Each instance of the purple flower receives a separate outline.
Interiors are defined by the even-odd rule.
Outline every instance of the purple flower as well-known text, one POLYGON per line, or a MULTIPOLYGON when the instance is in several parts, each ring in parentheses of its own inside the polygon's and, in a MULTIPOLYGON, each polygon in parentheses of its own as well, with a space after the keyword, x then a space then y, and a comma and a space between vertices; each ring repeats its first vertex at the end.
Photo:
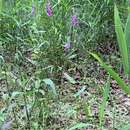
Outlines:
POLYGON ((77 26, 78 24, 78 20, 76 15, 73 15, 71 19, 71 22, 73 26, 77 26))
POLYGON ((34 15, 35 13, 35 6, 33 2, 32 7, 31 14, 34 15))
POLYGON ((52 10, 50 2, 48 0, 48 3, 46 5, 46 12, 49 17, 52 16, 52 10))
POLYGON ((67 42, 64 46, 64 50, 66 51, 71 48, 71 46, 70 41, 68 44, 67 42))

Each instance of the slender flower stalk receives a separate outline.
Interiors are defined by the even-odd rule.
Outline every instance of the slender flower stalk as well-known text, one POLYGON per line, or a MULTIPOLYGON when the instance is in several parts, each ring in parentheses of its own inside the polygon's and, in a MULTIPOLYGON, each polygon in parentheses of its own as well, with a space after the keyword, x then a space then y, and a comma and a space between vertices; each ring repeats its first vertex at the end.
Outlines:
POLYGON ((46 5, 46 12, 49 17, 52 16, 52 10, 50 2, 48 1, 46 5))

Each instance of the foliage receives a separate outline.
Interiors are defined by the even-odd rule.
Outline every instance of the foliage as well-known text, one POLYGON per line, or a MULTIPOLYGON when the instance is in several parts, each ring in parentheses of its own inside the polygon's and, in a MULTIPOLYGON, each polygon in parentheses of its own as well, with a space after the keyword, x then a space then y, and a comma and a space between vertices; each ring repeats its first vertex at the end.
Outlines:
MULTIPOLYGON (((33 130, 59 130, 66 129, 70 130, 77 129, 91 129, 108 128, 105 123, 106 119, 106 113, 105 109, 109 99, 107 98, 115 95, 110 95, 109 84, 110 80, 102 85, 97 77, 100 75, 99 71, 100 66, 96 66, 95 62, 90 58, 86 52, 100 48, 99 43, 107 43, 107 41, 115 42, 115 35, 113 26, 114 22, 113 18, 114 10, 113 11, 114 2, 109 0, 48 0, 0 0, 0 98, 0 127, 3 129, 15 129, 20 130, 24 129, 33 130), (92 74, 94 71, 94 77, 92 74)), ((115 28, 117 29, 117 35, 120 34, 118 31, 122 31, 120 36, 117 36, 128 46, 122 46, 122 43, 120 43, 124 66, 128 71, 127 54, 126 47, 129 46, 129 15, 125 30, 121 26, 121 21, 119 17, 117 7, 116 10, 116 18, 120 25, 120 28, 115 28), (124 40, 126 37, 126 44, 124 40), (121 38, 123 33, 123 39, 121 38)), ((125 83, 116 73, 99 58, 93 54, 99 60, 101 64, 115 79, 125 92, 130 93, 128 86, 125 83)), ((121 11, 126 11, 126 2, 121 0, 117 0, 117 2, 121 11)), ((110 125, 110 129, 119 128, 125 124, 127 119, 124 119, 121 124, 118 124, 117 127, 110 125)), ((118 122, 118 117, 110 120, 118 122)), ((111 118, 114 112, 109 112, 111 118)), ((122 18, 126 18, 125 13, 122 18)), ((117 59, 118 55, 114 58, 117 59)), ((104 74, 102 78, 105 78, 104 74)))
POLYGON ((130 89, 128 85, 127 87, 127 84, 120 78, 118 73, 117 73, 112 69, 113 68, 103 62, 96 54, 92 53, 90 53, 97 61, 98 59, 98 61, 103 68, 109 73, 112 77, 113 78, 115 79, 122 89, 123 90, 127 93, 130 94, 130 89))

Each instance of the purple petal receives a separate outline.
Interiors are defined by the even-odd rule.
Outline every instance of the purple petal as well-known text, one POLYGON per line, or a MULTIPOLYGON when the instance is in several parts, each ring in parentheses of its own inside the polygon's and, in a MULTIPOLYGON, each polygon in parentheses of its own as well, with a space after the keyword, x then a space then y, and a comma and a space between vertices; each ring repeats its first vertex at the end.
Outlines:
POLYGON ((48 16, 52 16, 52 10, 50 2, 49 1, 46 5, 46 12, 48 16))
POLYGON ((71 22, 73 26, 77 26, 78 24, 78 20, 76 15, 73 15, 71 19, 71 22))

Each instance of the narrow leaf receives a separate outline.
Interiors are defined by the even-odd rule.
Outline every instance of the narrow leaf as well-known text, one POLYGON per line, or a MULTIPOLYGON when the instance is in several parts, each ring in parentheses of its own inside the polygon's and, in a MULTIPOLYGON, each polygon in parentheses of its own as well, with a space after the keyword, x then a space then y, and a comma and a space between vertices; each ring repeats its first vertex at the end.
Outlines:
POLYGON ((109 80, 108 80, 104 87, 103 96, 103 101, 99 108, 99 117, 100 123, 100 127, 102 127, 104 122, 105 110, 107 103, 108 98, 109 96, 109 92, 110 84, 109 80))
POLYGON ((2 11, 2 1, 4 0, 0 0, 0 14, 2 11))
POLYGON ((112 69, 113 68, 109 66, 102 61, 98 56, 98 55, 91 53, 90 53, 95 59, 99 61, 100 65, 112 76, 112 78, 116 80, 122 90, 123 90, 130 95, 130 89, 126 84, 120 77, 118 74, 119 73, 117 73, 112 69))
MULTIPOLYGON (((125 28, 125 37, 128 51, 128 55, 129 67, 130 65, 130 11, 127 18, 127 20, 125 28)), ((130 73, 130 68, 129 70, 129 75, 130 73)))
POLYGON ((12 92, 11 98, 16 98, 14 97, 24 94, 22 92, 14 91, 16 92, 12 92))
POLYGON ((44 83, 50 87, 55 95, 57 95, 55 87, 55 85, 51 79, 44 79, 44 81, 43 79, 44 83))
POLYGON ((121 55, 124 69, 126 75, 127 73, 128 75, 129 70, 128 57, 128 53, 126 41, 124 31, 123 33, 122 25, 119 15, 118 9, 115 4, 114 13, 114 17, 115 25, 115 29, 117 37, 118 42, 121 55))
POLYGON ((70 83, 75 84, 76 82, 73 78, 66 73, 64 73, 64 76, 70 83))
POLYGON ((74 97, 78 97, 79 96, 85 91, 86 87, 87 86, 83 86, 82 89, 79 90, 74 96, 74 97))
POLYGON ((90 125, 89 124, 81 123, 77 123, 77 124, 67 130, 73 130, 77 129, 86 128, 90 125))

